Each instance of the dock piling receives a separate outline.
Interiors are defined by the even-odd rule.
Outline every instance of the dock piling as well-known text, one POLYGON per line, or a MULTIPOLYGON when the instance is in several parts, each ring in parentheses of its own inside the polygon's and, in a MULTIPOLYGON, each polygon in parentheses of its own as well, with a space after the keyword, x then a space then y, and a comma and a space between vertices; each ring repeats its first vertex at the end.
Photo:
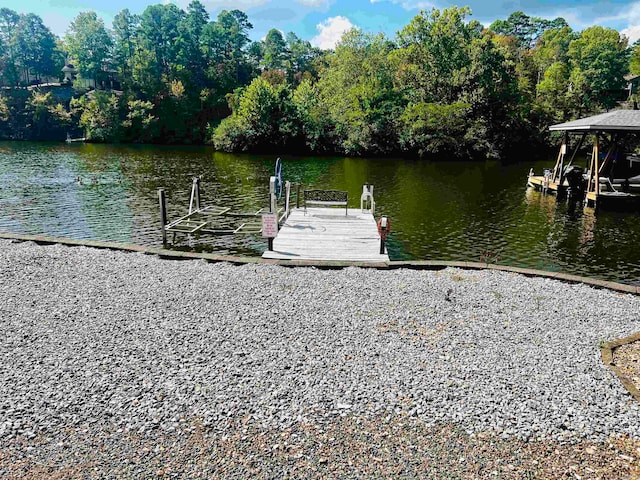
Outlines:
MULTIPOLYGON (((276 185, 276 177, 271 175, 269 184, 270 198, 269 208, 270 213, 277 213, 277 208, 276 185)), ((270 237, 268 240, 268 245, 267 247, 268 251, 273 251, 273 243, 274 239, 270 237)), ((277 226, 277 219, 276 224, 277 226)))
POLYGON ((381 217, 379 225, 380 235, 380 249, 379 253, 384 256, 385 250, 385 246, 386 238, 388 234, 389 226, 388 217, 381 217))
POLYGON ((194 205, 195 207, 195 211, 200 211, 200 177, 193 177, 192 191, 189 206, 189 215, 194 211, 194 205))
POLYGON ((194 177, 193 182, 194 182, 195 194, 195 202, 196 210, 200 210, 201 206, 200 189, 200 178, 198 177, 194 177))
POLYGON ((163 246, 166 246, 167 241, 166 228, 167 221, 166 204, 166 198, 165 191, 162 187, 158 191, 158 195, 160 208, 161 226, 162 232, 163 246))

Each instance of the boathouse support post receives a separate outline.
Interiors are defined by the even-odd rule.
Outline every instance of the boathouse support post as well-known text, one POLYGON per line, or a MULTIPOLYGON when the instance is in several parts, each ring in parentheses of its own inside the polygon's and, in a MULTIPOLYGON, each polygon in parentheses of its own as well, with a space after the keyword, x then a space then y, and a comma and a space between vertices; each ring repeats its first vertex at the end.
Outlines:
POLYGON ((566 138, 564 135, 563 138, 560 148, 559 148, 557 157, 556 162, 552 171, 552 174, 550 180, 553 182, 557 182, 560 171, 560 164, 562 157, 563 146, 565 145, 566 138))
POLYGON ((564 197, 566 190, 564 186, 564 159, 567 151, 568 137, 568 132, 565 132, 564 134, 562 143, 560 148, 559 163, 559 172, 558 179, 556 195, 560 198, 564 197))
POLYGON ((160 208, 160 214, 161 226, 162 234, 163 246, 166 246, 167 241, 166 226, 167 222, 166 203, 166 198, 165 191, 162 187, 158 191, 159 204, 160 208))
POLYGON ((586 194, 587 198, 586 205, 589 206, 590 201, 589 197, 591 193, 593 193, 592 198, 593 197, 592 201, 595 206, 599 192, 599 138, 597 134, 595 134, 594 139, 591 162, 590 163, 589 175, 586 194))
POLYGON ((599 176, 600 175, 604 174, 607 168, 612 161, 614 156, 614 152, 616 148, 618 140, 618 135, 616 134, 611 136, 611 144, 609 149, 598 171, 599 176))
POLYGON ((567 165, 568 166, 572 165, 578 152, 582 146, 587 134, 587 132, 583 132, 581 136, 577 146, 574 151, 567 165))
POLYGON ((599 138, 596 134, 594 145, 594 155, 595 162, 594 166, 593 175, 595 175, 595 186, 596 200, 597 202, 597 197, 600 193, 599 170, 599 163, 600 165, 599 158, 599 138))

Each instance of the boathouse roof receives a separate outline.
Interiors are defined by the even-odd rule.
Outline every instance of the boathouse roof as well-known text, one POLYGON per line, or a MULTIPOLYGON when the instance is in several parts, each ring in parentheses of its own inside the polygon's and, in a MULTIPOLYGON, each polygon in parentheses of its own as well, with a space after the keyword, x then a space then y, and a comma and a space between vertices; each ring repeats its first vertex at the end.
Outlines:
POLYGON ((611 132, 619 131, 640 131, 640 110, 615 110, 609 112, 572 121, 550 126, 548 130, 555 131, 590 132, 605 131, 611 132))

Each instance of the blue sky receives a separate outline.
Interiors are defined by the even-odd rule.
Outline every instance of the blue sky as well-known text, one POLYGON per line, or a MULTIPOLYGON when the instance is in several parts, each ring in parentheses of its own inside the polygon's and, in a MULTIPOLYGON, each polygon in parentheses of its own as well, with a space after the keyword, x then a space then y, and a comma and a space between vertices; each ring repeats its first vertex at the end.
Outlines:
MULTIPOLYGON (((564 17, 575 30, 581 30, 592 25, 599 25, 615 28, 634 41, 640 38, 640 1, 620 0, 500 0, 496 1, 474 0, 458 3, 435 0, 201 0, 213 20, 221 9, 240 9, 246 13, 254 27, 251 33, 252 39, 261 39, 270 28, 277 28, 284 32, 294 31, 298 36, 324 48, 331 48, 345 29, 355 26, 372 33, 383 32, 392 37, 422 9, 438 8, 442 9, 452 5, 470 6, 474 15, 469 17, 487 25, 497 19, 504 19, 512 12, 520 10, 531 16, 549 18, 564 17)), ((128 8, 133 13, 141 13, 147 5, 169 0, 150 1, 128 0, 0 0, 0 7, 7 7, 20 12, 38 14, 55 34, 63 36, 71 21, 80 11, 95 10, 110 28, 112 19, 121 9, 128 8)), ((190 0, 171 0, 184 10, 190 0)))

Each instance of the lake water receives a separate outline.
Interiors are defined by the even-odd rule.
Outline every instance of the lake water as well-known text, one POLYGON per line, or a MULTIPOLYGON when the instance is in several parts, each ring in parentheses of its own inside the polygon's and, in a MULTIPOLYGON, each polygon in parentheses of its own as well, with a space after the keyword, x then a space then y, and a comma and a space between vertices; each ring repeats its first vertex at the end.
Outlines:
MULTIPOLYGON (((388 215, 393 225, 388 249, 392 260, 413 259, 483 261, 576 274, 640 285, 640 223, 638 214, 620 214, 571 208, 566 203, 556 204, 555 197, 525 189, 527 172, 533 167, 539 172, 553 161, 514 163, 429 162, 400 159, 370 159, 335 157, 284 157, 284 179, 313 188, 348 190, 350 207, 358 207, 363 183, 373 183, 378 215, 388 215)), ((207 147, 120 146, 18 142, 0 142, 0 231, 113 241, 160 246, 161 238, 157 189, 166 189, 169 221, 187 213, 192 177, 202 177, 202 205, 223 204, 235 211, 255 211, 268 205, 268 179, 273 173, 275 157, 218 153, 207 147)), ((173 248, 259 256, 267 246, 260 236, 180 238, 173 248)))

